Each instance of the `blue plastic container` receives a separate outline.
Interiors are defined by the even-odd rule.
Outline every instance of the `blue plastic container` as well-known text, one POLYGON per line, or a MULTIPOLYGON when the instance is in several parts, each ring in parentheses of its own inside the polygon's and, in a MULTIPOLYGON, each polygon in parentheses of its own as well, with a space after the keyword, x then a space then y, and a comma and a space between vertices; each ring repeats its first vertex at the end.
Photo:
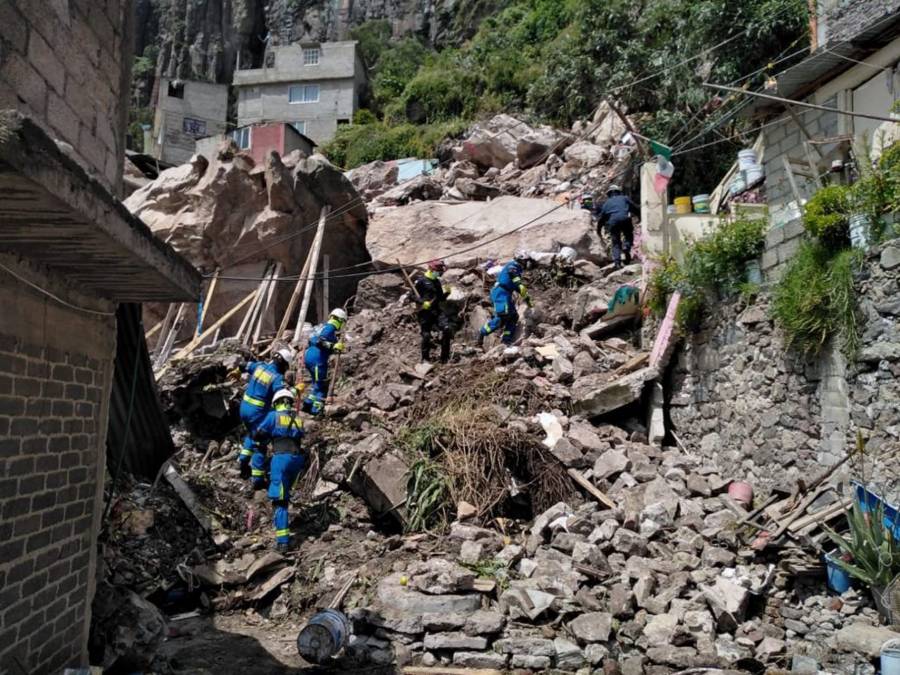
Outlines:
POLYGON ((882 647, 880 657, 881 671, 882 675, 900 675, 900 640, 893 639, 886 642, 882 647))
POLYGON ((343 649, 347 642, 350 634, 351 628, 350 622, 343 613, 335 609, 325 609, 317 612, 298 635, 297 642, 298 651, 305 660, 315 664, 323 663, 343 649))
POLYGON ((852 586, 852 578, 848 573, 837 565, 834 559, 830 554, 826 554, 824 558, 826 566, 827 581, 827 585, 829 589, 839 594, 846 592, 852 586))
POLYGON ((884 501, 876 494, 866 488, 862 484, 857 481, 851 481, 856 493, 856 498, 864 512, 877 510, 879 505, 883 505, 883 523, 885 527, 891 531, 895 539, 900 539, 900 512, 896 506, 884 501))

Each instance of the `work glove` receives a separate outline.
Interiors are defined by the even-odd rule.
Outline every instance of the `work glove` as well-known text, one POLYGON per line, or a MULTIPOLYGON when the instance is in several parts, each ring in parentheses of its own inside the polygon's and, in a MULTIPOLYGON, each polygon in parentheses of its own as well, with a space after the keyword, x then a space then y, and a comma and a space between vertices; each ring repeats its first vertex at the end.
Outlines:
POLYGON ((530 309, 534 307, 534 303, 532 298, 528 295, 524 295, 523 299, 527 307, 530 309))
POLYGON ((333 347, 333 350, 339 353, 344 351, 345 347, 345 343, 342 341, 338 341, 340 342, 335 343, 333 347))
POLYGON ((249 479, 251 476, 251 467, 249 462, 240 462, 240 477, 243 479, 249 479))
POLYGON ((432 302, 429 300, 423 300, 421 304, 423 310, 430 310, 432 306, 432 302))
POLYGON ((227 373, 226 377, 229 379, 240 379, 243 370, 239 367, 235 367, 227 373))

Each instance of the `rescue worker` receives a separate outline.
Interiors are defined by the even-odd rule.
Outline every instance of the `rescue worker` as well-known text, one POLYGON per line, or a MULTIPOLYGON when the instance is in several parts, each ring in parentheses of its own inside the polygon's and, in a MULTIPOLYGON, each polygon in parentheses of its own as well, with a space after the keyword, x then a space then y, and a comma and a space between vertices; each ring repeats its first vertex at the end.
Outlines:
POLYGON ((612 242, 612 253, 615 269, 621 269, 623 255, 626 266, 631 263, 631 250, 633 245, 634 235, 632 216, 640 217, 640 209, 630 198, 624 195, 620 186, 613 184, 607 189, 607 198, 598 211, 598 234, 600 234, 600 228, 606 226, 612 242))
POLYGON ((533 308, 533 303, 521 278, 523 273, 524 266, 530 258, 526 251, 518 251, 513 260, 505 265, 499 274, 490 294, 494 310, 494 316, 480 329, 478 342, 478 346, 483 346, 484 338, 502 327, 503 331, 501 338, 502 343, 506 345, 512 345, 519 317, 514 296, 516 292, 529 308, 533 308))
POLYGON ((449 288, 444 286, 441 280, 441 276, 447 269, 446 264, 440 260, 432 260, 427 265, 426 272, 415 280, 414 286, 418 295, 417 302, 418 306, 417 317, 421 334, 421 358, 424 363, 430 361, 433 346, 432 335, 434 331, 440 332, 440 363, 447 363, 450 357, 452 334, 449 317, 446 312, 445 304, 450 292, 449 288))
POLYGON ((327 398, 327 386, 328 364, 330 356, 334 352, 341 353, 345 347, 339 336, 348 318, 346 311, 341 308, 334 308, 330 314, 326 323, 318 327, 310 337, 308 346, 304 355, 304 363, 310 375, 312 383, 310 395, 322 402, 327 398))
POLYGON ((302 473, 307 463, 301 448, 301 440, 304 434, 303 424, 295 408, 296 393, 291 389, 282 389, 273 396, 273 408, 259 425, 254 433, 254 439, 263 444, 271 444, 271 457, 269 461, 269 473, 268 496, 273 505, 276 548, 281 553, 287 552, 290 541, 289 518, 288 510, 291 490, 302 473))
MULTIPOLYGON (((289 348, 285 347, 276 351, 270 363, 251 361, 246 366, 244 370, 250 374, 240 407, 239 413, 247 431, 244 437, 238 459, 242 478, 253 478, 254 487, 260 488, 264 485, 265 473, 251 467, 252 458, 259 453, 259 448, 252 436, 257 427, 270 410, 273 395, 285 386, 284 375, 288 370, 295 353, 289 348)), ((255 464, 259 464, 265 459, 260 454, 255 464)))

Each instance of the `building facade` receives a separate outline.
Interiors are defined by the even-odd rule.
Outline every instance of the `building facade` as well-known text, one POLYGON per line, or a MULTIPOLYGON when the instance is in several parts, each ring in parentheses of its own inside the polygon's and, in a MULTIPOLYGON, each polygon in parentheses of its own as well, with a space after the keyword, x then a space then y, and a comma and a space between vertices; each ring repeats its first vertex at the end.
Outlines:
POLYGON ((228 85, 160 78, 152 135, 151 154, 164 162, 177 165, 188 162, 195 151, 195 144, 198 139, 227 132, 228 85))
POLYGON ((30 0, 6 0, 0 4, 0 259, 0 495, 0 672, 45 674, 88 665, 87 645, 97 573, 97 550, 103 504, 107 433, 116 351, 116 308, 124 302, 195 300, 201 291, 199 273, 132 216, 116 198, 120 195, 133 33, 132 2, 34 2, 30 0))
POLYGON ((297 130, 319 144, 332 138, 339 125, 350 124, 359 106, 360 95, 366 83, 366 72, 355 41, 301 44, 269 48, 263 68, 235 71, 234 83, 237 93, 238 127, 265 122, 286 122, 294 124, 297 130))
POLYGON ((268 151, 274 151, 283 157, 296 150, 300 151, 304 157, 309 157, 314 153, 316 145, 311 139, 297 131, 294 125, 281 122, 256 124, 240 127, 228 134, 222 134, 201 139, 196 142, 195 152, 212 161, 221 144, 229 138, 233 140, 240 150, 251 157, 256 164, 263 164, 268 151))

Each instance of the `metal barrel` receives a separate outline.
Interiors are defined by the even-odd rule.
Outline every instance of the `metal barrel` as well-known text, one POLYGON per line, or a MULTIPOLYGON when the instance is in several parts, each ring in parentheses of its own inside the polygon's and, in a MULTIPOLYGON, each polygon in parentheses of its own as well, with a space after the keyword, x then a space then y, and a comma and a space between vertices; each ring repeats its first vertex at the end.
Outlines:
POLYGON ((300 632, 297 639, 297 646, 299 654, 309 663, 320 664, 341 651, 348 641, 351 627, 348 618, 341 612, 334 609, 325 609, 317 612, 300 632))

